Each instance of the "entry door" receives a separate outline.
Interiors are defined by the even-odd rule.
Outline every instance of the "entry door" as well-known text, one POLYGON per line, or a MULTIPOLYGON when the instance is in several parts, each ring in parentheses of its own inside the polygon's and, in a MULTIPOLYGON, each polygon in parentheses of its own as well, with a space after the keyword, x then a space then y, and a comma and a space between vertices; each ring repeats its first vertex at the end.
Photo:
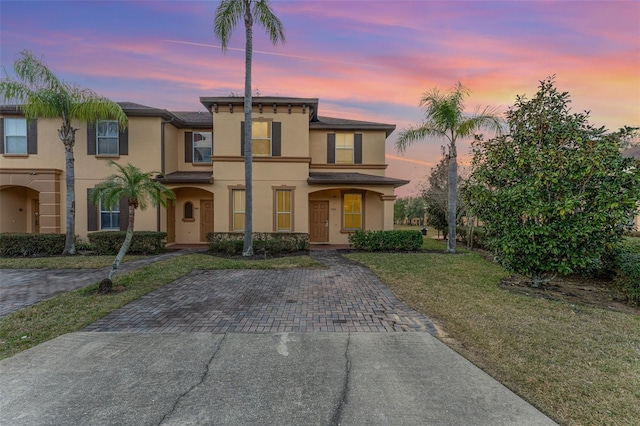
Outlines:
POLYGON ((203 243, 207 241, 207 233, 214 231, 213 212, 213 200, 200 200, 200 239, 203 243))
POLYGON ((175 225, 176 227, 175 218, 175 204, 173 201, 169 201, 167 205, 167 243, 175 243, 175 225))
POLYGON ((40 229, 39 199, 32 199, 32 213, 33 211, 32 225, 33 233, 38 234, 40 229))
POLYGON ((328 225, 329 213, 329 201, 310 201, 310 242, 329 242, 329 229, 328 225))

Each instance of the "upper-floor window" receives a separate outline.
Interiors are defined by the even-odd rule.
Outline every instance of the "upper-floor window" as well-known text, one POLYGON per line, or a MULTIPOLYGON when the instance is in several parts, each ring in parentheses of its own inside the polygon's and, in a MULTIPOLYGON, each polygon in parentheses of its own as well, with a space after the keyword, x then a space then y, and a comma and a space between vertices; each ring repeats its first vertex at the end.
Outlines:
POLYGON ((28 154, 27 139, 27 120, 23 118, 4 118, 4 153, 9 154, 28 154))
POLYGON ((252 152, 254 156, 271 156, 271 143, 272 137, 271 126, 271 122, 265 121, 252 121, 252 152))
POLYGON ((335 154, 336 164, 354 164, 354 133, 335 133, 335 154))
POLYGON ((211 163, 212 147, 213 143, 212 142, 213 136, 212 132, 193 132, 193 163, 211 163))
POLYGON ((119 131, 118 122, 114 120, 99 120, 96 126, 97 148, 97 155, 118 155, 119 153, 118 149, 119 145, 119 131))
POLYGON ((100 229, 104 230, 115 229, 117 230, 120 229, 120 208, 118 204, 117 204, 109 210, 101 200, 100 207, 100 229))

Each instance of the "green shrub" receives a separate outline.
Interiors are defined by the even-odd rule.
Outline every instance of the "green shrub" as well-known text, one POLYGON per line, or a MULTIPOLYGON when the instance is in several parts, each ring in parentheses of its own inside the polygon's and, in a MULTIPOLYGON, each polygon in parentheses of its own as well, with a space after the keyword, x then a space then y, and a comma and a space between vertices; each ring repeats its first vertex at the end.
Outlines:
POLYGON ((635 252, 625 247, 620 254, 618 260, 618 272, 616 278, 616 282, 626 296, 629 302, 640 305, 640 251, 635 252))
MULTIPOLYGON (((163 251, 167 234, 166 232, 138 231, 134 231, 133 238, 127 254, 137 254, 142 255, 159 253, 163 251)), ((88 238, 95 253, 99 255, 113 255, 117 254, 124 241, 126 235, 126 231, 106 231, 100 232, 89 233, 88 238)))
MULTIPOLYGON (((271 254, 290 253, 309 250, 309 234, 305 233, 253 233, 253 245, 254 253, 267 253, 271 254)), ((233 255, 242 254, 244 242, 244 233, 230 232, 216 232, 207 234, 208 247, 211 252, 233 255)))
POLYGON ((357 231, 348 237, 350 245, 357 249, 367 251, 417 251, 422 247, 423 241, 423 237, 420 231, 414 230, 390 230, 386 231, 357 231))
POLYGON ((51 256, 61 255, 64 249, 65 243, 65 234, 38 234, 16 233, 4 233, 0 235, 0 256, 5 257, 51 256))
MULTIPOLYGON (((480 227, 473 227, 473 236, 472 247, 486 249, 486 234, 484 228, 480 227)), ((462 240, 466 244, 468 240, 468 228, 460 226, 455 229, 458 235, 458 238, 462 240)))

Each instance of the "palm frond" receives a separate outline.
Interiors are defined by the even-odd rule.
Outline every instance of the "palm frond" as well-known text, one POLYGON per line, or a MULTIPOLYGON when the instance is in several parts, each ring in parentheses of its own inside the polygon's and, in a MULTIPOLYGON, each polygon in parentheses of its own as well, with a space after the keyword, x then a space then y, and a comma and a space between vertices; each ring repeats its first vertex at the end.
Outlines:
POLYGON ((439 137, 446 136, 442 129, 432 126, 432 122, 426 122, 419 126, 412 126, 406 129, 404 129, 400 132, 396 141, 396 151, 403 153, 411 144, 424 139, 428 136, 434 136, 439 137))
POLYGON ((75 96, 82 100, 73 103, 69 111, 70 118, 90 122, 94 122, 100 119, 106 119, 117 120, 120 128, 123 129, 127 127, 128 119, 126 115, 118 104, 106 98, 97 95, 90 91, 83 91, 81 92, 75 92, 75 96))
POLYGON ((257 22, 264 28, 273 45, 275 45, 279 42, 285 43, 286 42, 283 23, 275 14, 271 8, 268 0, 257 0, 252 3, 253 5, 252 11, 254 19, 257 22))
POLYGON ((227 49, 229 40, 234 29, 237 25, 239 20, 243 17, 245 8, 245 0, 222 0, 217 7, 214 20, 214 35, 220 40, 223 51, 227 49))
POLYGON ((63 84, 45 63, 44 60, 35 58, 31 51, 25 49, 20 52, 20 57, 14 64, 14 71, 19 79, 31 87, 38 89, 46 89, 59 90, 63 84))
POLYGON ((22 83, 7 78, 0 81, 0 96, 4 103, 19 104, 24 104, 32 92, 30 88, 26 85, 22 83))

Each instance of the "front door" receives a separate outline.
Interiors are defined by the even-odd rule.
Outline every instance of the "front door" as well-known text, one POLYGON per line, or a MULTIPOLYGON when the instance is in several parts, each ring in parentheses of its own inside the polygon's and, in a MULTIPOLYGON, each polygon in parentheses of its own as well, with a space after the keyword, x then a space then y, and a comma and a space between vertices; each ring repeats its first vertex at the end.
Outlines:
POLYGON ((33 213, 32 224, 33 233, 38 234, 39 234, 40 227, 39 206, 39 199, 32 199, 32 209, 33 213))
POLYGON ((213 200, 200 200, 200 241, 205 242, 207 241, 207 233, 214 232, 213 215, 213 200))
POLYGON ((310 242, 329 242, 329 201, 310 201, 310 242))

